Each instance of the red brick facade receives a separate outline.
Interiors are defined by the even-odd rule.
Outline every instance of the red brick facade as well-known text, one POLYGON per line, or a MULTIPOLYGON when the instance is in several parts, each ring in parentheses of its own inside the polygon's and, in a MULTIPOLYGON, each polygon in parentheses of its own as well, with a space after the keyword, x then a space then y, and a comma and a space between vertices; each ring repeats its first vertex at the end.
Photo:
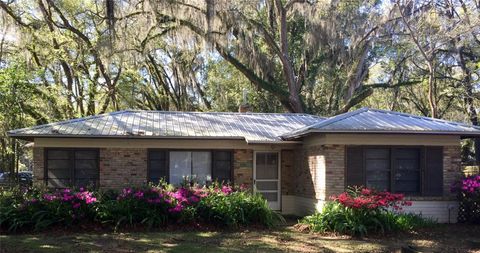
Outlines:
POLYGON ((303 148, 301 152, 302 154, 302 159, 297 167, 296 179, 294 194, 298 196, 323 200, 328 199, 328 196, 340 193, 344 190, 344 174, 345 168, 344 161, 345 145, 320 145, 303 148))
POLYGON ((253 182, 253 150, 243 149, 234 150, 234 166, 233 164, 234 183, 237 185, 244 185, 249 188, 252 188, 253 182))
POLYGON ((99 185, 103 188, 120 188, 128 186, 132 186, 146 184, 147 180, 147 149, 135 148, 102 148, 100 151, 100 180, 99 185))
POLYGON ((452 197, 455 195, 450 190, 451 186, 455 181, 459 180, 462 175, 461 166, 461 149, 460 145, 456 146, 443 146, 443 164, 444 178, 443 176, 444 187, 443 185, 444 196, 448 196, 452 197))
MULTIPOLYGON (((297 166, 294 178, 295 182, 294 194, 293 195, 321 200, 328 200, 329 196, 343 192, 345 187, 345 145, 320 145, 316 146, 310 146, 302 149, 302 157, 301 166, 297 166)), ((444 192, 444 197, 440 199, 451 199, 453 196, 450 190, 450 186, 461 177, 461 151, 460 146, 444 146, 443 151, 443 160, 444 182, 443 188, 444 192)), ((438 199, 438 197, 413 197, 410 199, 423 200, 438 199)))
POLYGON ((44 148, 38 147, 34 147, 33 150, 33 180, 35 185, 43 185, 44 183, 44 177, 45 173, 44 168, 44 148))
MULTIPOLYGON (((281 155, 281 187, 282 195, 291 195, 327 201, 329 196, 340 193, 344 190, 345 160, 345 145, 317 145, 291 150, 282 150, 281 155)), ((118 188, 129 186, 146 184, 147 178, 147 148, 101 148, 100 153, 100 188, 118 188)), ((243 184, 251 188, 253 183, 253 150, 247 149, 234 150, 233 176, 235 184, 239 185, 243 184)), ((444 196, 451 196, 450 185, 461 176, 460 159, 460 146, 445 146, 443 159, 444 167, 444 196)), ((34 165, 34 182, 44 182, 44 148, 35 147, 33 151, 34 165)))

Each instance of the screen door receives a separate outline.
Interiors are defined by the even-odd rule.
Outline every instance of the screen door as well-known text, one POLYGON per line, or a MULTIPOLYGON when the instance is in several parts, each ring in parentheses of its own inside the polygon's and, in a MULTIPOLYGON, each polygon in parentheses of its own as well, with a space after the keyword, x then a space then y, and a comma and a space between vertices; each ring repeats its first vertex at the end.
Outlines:
POLYGON ((279 156, 279 152, 264 152, 257 151, 255 154, 254 183, 256 192, 261 193, 268 202, 270 207, 274 210, 280 210, 280 175, 279 156))

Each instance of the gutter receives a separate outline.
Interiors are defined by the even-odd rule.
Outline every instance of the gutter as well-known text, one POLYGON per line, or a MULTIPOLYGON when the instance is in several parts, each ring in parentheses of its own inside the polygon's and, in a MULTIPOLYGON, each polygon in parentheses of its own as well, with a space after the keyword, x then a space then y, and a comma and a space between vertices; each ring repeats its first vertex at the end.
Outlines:
POLYGON ((332 134, 333 133, 357 134, 410 134, 419 135, 423 134, 428 135, 458 135, 463 138, 468 137, 480 137, 480 131, 476 132, 470 132, 472 133, 460 131, 420 131, 422 130, 416 131, 400 131, 378 130, 370 130, 372 131, 366 130, 311 130, 301 133, 297 133, 289 135, 284 135, 280 137, 284 139, 289 140, 299 138, 309 134, 316 133, 332 134))
POLYGON ((248 144, 301 144, 301 141, 294 141, 272 140, 249 140, 244 137, 238 136, 179 136, 173 136, 137 135, 50 135, 46 134, 40 135, 26 135, 7 133, 7 136, 14 138, 23 140, 32 141, 36 138, 80 138, 109 139, 154 139, 159 140, 166 139, 199 140, 244 140, 248 144))

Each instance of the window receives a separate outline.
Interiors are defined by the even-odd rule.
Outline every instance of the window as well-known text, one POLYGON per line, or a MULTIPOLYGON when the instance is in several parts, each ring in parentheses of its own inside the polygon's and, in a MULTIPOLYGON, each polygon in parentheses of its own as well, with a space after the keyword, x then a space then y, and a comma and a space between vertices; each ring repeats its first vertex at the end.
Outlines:
POLYGON ((212 180, 211 173, 211 152, 202 152, 180 151, 171 151, 170 154, 169 169, 170 167, 169 175, 170 183, 176 185, 181 184, 186 179, 194 181, 200 184, 204 185, 212 180))
POLYGON ((346 150, 346 185, 362 185, 379 190, 383 190, 410 195, 418 195, 441 196, 443 189, 443 155, 441 147, 384 147, 362 146, 349 146, 346 150))
POLYGON ((390 190, 390 177, 391 173, 390 160, 390 150, 383 148, 369 148, 365 150, 365 157, 366 179, 366 186, 370 188, 381 190, 390 190))
POLYGON ((233 156, 231 151, 197 151, 177 150, 173 151, 149 149, 148 164, 148 182, 158 183, 162 177, 168 182, 175 185, 181 184, 186 179, 205 185, 215 180, 222 182, 227 182, 231 181, 232 161, 233 156))
POLYGON ((394 154, 393 161, 394 173, 394 179, 395 191, 407 194, 419 194, 421 191, 420 155, 420 150, 413 148, 396 148, 394 154))
POLYGON ((71 186, 81 187, 84 186, 97 186, 99 176, 98 159, 98 150, 92 149, 46 149, 46 177, 47 187, 63 188, 71 186))

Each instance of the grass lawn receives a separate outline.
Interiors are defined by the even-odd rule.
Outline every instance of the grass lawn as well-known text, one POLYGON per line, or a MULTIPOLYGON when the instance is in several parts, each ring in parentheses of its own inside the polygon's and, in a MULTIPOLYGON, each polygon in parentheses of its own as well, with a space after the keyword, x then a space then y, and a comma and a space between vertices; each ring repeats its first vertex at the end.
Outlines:
POLYGON ((155 252, 391 252, 407 245, 431 248, 432 252, 480 252, 480 226, 450 225, 437 225, 437 226, 412 233, 393 234, 385 237, 370 237, 362 239, 354 239, 346 237, 325 236, 298 232, 290 226, 286 226, 270 230, 262 230, 226 232, 179 232, 119 233, 44 233, 32 235, 0 235, 0 252, 155 252))

